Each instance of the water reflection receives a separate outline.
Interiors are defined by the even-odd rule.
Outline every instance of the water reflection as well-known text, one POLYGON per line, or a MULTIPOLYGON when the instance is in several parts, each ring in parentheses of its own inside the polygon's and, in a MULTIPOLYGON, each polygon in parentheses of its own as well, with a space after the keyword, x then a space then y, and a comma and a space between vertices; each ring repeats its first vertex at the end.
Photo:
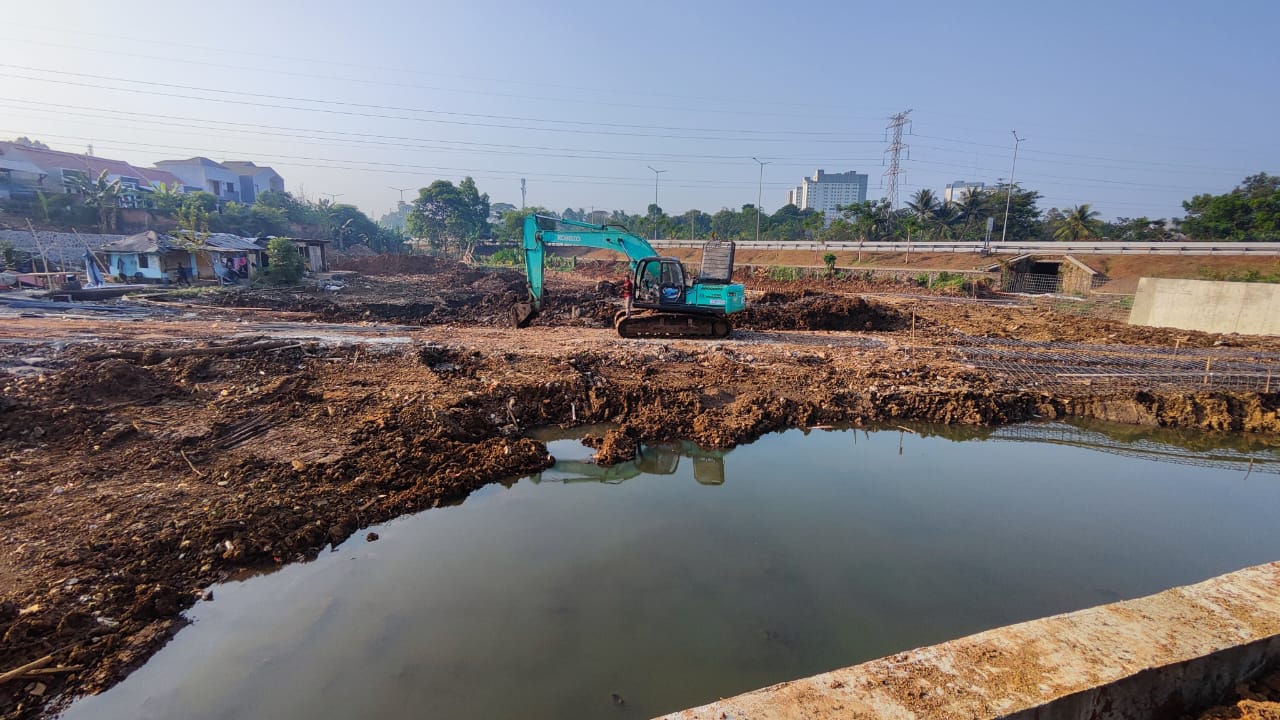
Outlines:
MULTIPOLYGON (((691 442, 681 442, 641 445, 635 460, 611 466, 601 466, 589 460, 557 460, 554 468, 557 474, 556 480, 568 483, 589 481, 616 484, 643 475, 672 475, 678 472, 682 458, 687 458, 692 464, 692 475, 699 484, 716 486, 725 484, 725 451, 704 449, 691 442)), ((536 480, 550 479, 539 475, 536 480)))

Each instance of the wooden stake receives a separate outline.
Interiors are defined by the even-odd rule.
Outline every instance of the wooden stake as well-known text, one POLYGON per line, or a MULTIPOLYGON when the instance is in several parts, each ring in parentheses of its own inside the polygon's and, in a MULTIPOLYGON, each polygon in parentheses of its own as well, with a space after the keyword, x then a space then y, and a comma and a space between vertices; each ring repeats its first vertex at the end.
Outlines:
POLYGON ((179 450, 182 457, 187 463, 191 469, 197 476, 202 478, 205 477, 205 474, 197 469, 189 458, 186 454, 184 450, 179 450))
POLYGON ((0 683, 2 683, 19 678, 29 672, 41 668, 53 661, 53 655, 46 655, 46 656, 6 672, 0 675, 0 683))
POLYGON ((1206 358, 1205 368, 1205 372, 1203 380, 1203 384, 1207 385, 1209 380, 1209 373, 1210 371, 1212 358, 1206 358))
POLYGON ((1271 368, 1269 365, 1268 367, 1265 387, 1264 389, 1264 393, 1270 393, 1271 372, 1271 368))

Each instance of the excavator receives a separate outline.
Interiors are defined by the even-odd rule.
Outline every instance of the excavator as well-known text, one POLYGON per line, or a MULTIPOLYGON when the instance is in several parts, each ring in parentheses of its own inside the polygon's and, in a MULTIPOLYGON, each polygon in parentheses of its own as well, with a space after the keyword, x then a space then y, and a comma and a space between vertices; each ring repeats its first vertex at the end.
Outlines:
POLYGON ((744 309, 744 289, 742 284, 732 282, 734 244, 713 239, 703 246, 703 261, 699 275, 693 278, 677 258, 659 256, 647 241, 618 225, 600 225, 531 214, 524 220, 523 245, 529 301, 515 304, 510 313, 514 327, 526 327, 543 309, 545 298, 544 276, 547 245, 609 249, 623 253, 629 259, 634 295, 633 307, 618 311, 614 318, 614 326, 620 336, 628 338, 655 337, 679 338, 690 337, 726 338, 732 330, 729 316, 744 309))

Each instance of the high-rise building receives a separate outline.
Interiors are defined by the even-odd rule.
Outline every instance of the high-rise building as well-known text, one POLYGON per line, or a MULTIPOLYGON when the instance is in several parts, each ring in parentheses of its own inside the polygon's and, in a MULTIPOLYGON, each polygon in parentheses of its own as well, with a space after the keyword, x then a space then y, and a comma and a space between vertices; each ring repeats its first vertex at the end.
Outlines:
POLYGON ((968 191, 982 191, 985 187, 985 183, 981 182, 958 181, 945 185, 943 203, 960 202, 968 191))
POLYGON ((787 201, 801 209, 817 210, 824 213, 828 225, 838 216, 838 207, 860 203, 866 200, 868 185, 868 175, 853 171, 829 174, 819 168, 813 176, 804 178, 802 184, 788 191, 787 201))

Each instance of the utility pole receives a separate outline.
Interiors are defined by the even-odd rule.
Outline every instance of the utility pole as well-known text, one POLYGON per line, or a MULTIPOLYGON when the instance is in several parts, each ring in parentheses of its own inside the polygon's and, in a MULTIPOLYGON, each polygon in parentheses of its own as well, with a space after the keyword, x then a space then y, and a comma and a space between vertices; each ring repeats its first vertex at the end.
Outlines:
POLYGON ((390 187, 388 188, 400 192, 400 205, 404 205, 404 193, 413 188, 400 188, 388 186, 390 187))
POLYGON ((760 242, 761 211, 762 195, 762 182, 764 166, 773 162, 771 161, 762 161, 753 156, 752 159, 759 164, 758 197, 756 206, 757 212, 756 235, 756 241, 760 242))
MULTIPOLYGON (((654 202, 655 210, 660 210, 658 203, 658 181, 661 173, 667 172, 667 170, 659 170, 655 169, 650 166, 646 166, 655 173, 655 191, 654 202)), ((655 213, 654 218, 653 238, 656 242, 658 229, 657 224, 658 217, 655 213)))
POLYGON ((889 154, 889 164, 883 175, 888 178, 888 186, 886 197, 892 211, 897 209, 898 191, 898 177, 902 171, 900 167, 900 156, 903 150, 907 150, 909 160, 909 146, 902 142, 903 128, 910 123, 907 117, 912 110, 907 110, 890 116, 886 132, 892 131, 892 139, 885 153, 889 154))
POLYGON ((1026 138, 1019 138, 1015 129, 1012 133, 1015 141, 1011 170, 1011 173, 1007 190, 1006 210, 1004 216, 1004 221, 1002 229, 1001 242, 1004 243, 1007 235, 1007 227, 1011 203, 1011 199, 1014 186, 1014 172, 1016 169, 1016 161, 1018 149, 1021 142, 1026 140, 1026 138))
POLYGON ((526 209, 526 179, 521 177, 520 184, 522 201, 521 208, 522 212, 526 209))
POLYGON ((345 194, 337 193, 318 193, 323 196, 328 196, 332 205, 337 198, 342 196, 345 194))

